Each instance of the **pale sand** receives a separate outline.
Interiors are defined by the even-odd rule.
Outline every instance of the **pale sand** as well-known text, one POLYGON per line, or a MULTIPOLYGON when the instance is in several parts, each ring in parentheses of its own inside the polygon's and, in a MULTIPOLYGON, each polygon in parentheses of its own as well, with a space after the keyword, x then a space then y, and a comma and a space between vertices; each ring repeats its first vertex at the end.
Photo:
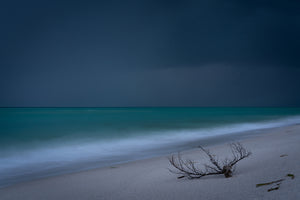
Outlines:
MULTIPOLYGON (((189 199, 187 200, 200 199, 206 200, 211 199, 241 199, 245 200, 250 199, 294 199, 292 200, 300 199, 300 125, 294 125, 270 130, 263 134, 240 141, 243 145, 252 151, 252 156, 238 163, 236 171, 232 178, 226 178, 222 175, 214 176, 209 176, 199 179, 177 179, 176 175, 171 173, 167 170, 170 166, 166 157, 156 158, 124 164, 118 165, 111 167, 54 177, 23 183, 5 188, 0 189, 0 200, 13 199, 32 200, 36 199, 40 200, 45 199, 70 199, 74 200, 79 199, 128 199, 132 200, 136 199, 141 200, 153 199, 157 200, 162 199, 170 199, 174 200, 189 199), (274 181, 283 178, 285 179, 278 190, 268 192, 267 190, 272 186, 264 186, 256 188, 256 184, 266 182, 274 181), (289 173, 295 174, 295 179, 284 176, 289 173), (280 157, 285 154, 286 156, 280 157)), ((222 144, 208 147, 214 154, 221 155, 225 155, 228 148, 227 144, 222 144)), ((199 158, 199 150, 184 152, 184 155, 199 158)))

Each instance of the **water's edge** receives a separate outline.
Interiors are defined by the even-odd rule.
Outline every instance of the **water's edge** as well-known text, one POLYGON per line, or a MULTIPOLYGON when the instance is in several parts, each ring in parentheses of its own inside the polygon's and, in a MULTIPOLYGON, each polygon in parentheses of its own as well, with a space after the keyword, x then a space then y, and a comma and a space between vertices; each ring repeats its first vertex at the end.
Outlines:
POLYGON ((32 174, 23 176, 19 176, 16 178, 8 180, 4 182, 0 182, 0 189, 8 187, 15 185, 46 178, 77 173, 86 171, 99 169, 124 164, 136 161, 139 161, 161 157, 165 157, 167 158, 170 154, 179 152, 192 150, 196 148, 200 145, 204 147, 214 146, 212 145, 227 144, 236 141, 241 141, 250 138, 265 134, 272 131, 286 127, 293 126, 300 123, 291 124, 274 127, 257 129, 240 132, 233 133, 225 135, 219 135, 207 138, 198 139, 198 140, 181 143, 176 145, 169 149, 158 150, 152 155, 147 155, 142 157, 136 158, 129 157, 125 160, 116 160, 112 162, 108 163, 103 163, 101 166, 97 161, 93 162, 88 162, 84 164, 80 163, 72 167, 68 166, 65 170, 53 171, 49 170, 48 173, 43 172, 39 174, 40 173, 35 173, 33 177, 32 174))
POLYGON ((58 108, 0 108, 0 187, 40 178, 102 167, 169 154, 173 152, 186 150, 201 145, 203 146, 220 142, 238 140, 258 134, 264 130, 300 123, 300 108, 58 108))

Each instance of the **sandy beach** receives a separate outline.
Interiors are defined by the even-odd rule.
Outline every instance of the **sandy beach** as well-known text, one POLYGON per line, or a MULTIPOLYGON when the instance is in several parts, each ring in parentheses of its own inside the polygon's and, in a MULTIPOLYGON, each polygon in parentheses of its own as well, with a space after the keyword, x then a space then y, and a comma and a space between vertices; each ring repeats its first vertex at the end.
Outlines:
MULTIPOLYGON (((167 168, 172 168, 170 164, 167 156, 132 162, 94 170, 42 179, 18 184, 0 189, 0 200, 11 200, 20 199, 24 200, 45 199, 70 199, 77 200, 88 199, 92 200, 107 199, 128 199, 132 200, 163 199, 170 199, 174 200, 187 199, 191 200, 196 199, 267 199, 300 199, 300 192, 299 188, 300 184, 300 161, 299 157, 300 151, 300 124, 266 130, 259 134, 240 141, 246 148, 252 151, 252 156, 239 162, 235 172, 231 178, 226 178, 222 175, 211 176, 190 180, 185 178, 181 179, 177 179, 177 175, 170 173, 167 168), (278 190, 269 191, 267 190, 273 187, 277 184, 256 187, 256 184, 275 181, 280 179, 283 179, 278 190), (288 174, 294 174, 294 178, 286 176, 288 174)), ((217 155, 221 158, 227 156, 228 152, 228 145, 225 143, 206 147, 213 153, 217 155)), ((200 162, 204 155, 197 149, 182 152, 183 156, 194 159, 200 162)))

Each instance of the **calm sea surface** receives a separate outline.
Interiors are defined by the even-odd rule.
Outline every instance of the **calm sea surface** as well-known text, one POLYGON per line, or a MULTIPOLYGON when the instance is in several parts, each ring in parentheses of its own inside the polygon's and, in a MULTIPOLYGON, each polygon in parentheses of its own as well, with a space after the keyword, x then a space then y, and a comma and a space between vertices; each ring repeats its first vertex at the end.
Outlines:
POLYGON ((48 176, 104 166, 160 155, 180 150, 179 145, 195 141, 201 142, 206 139, 224 136, 252 130, 276 127, 300 123, 300 108, 0 108, 0 187, 22 181, 48 176))

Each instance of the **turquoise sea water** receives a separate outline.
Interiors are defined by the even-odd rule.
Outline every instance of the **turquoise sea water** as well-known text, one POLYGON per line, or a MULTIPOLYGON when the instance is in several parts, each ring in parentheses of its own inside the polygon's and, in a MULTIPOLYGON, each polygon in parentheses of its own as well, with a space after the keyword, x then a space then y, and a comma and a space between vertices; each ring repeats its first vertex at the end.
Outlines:
POLYGON ((122 162, 160 155, 180 150, 180 144, 203 140, 209 138, 258 129, 277 127, 291 124, 300 123, 300 108, 0 108, 0 186, 6 185, 26 180, 63 173, 110 165, 122 162))

